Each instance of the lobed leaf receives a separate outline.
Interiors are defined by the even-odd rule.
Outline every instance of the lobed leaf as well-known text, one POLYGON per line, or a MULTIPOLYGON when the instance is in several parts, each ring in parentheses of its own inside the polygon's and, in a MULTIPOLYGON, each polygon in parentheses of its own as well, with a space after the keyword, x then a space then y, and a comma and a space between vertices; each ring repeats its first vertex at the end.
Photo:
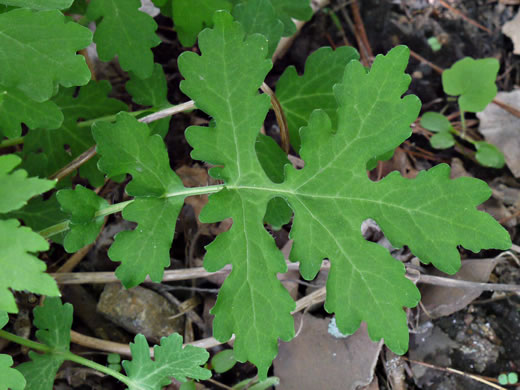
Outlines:
POLYGON ((351 47, 340 47, 333 51, 330 47, 323 47, 312 53, 306 61, 304 74, 299 77, 295 68, 291 66, 286 69, 276 84, 276 95, 281 104, 287 119, 290 134, 291 144, 297 152, 301 144, 299 132, 301 127, 306 126, 311 113, 316 109, 322 109, 327 113, 332 122, 333 129, 337 126, 337 105, 333 91, 333 86, 340 81, 346 65, 351 61, 359 58, 358 52, 351 47))
POLYGON ((237 4, 233 9, 233 15, 237 21, 241 23, 246 33, 249 34, 259 33, 265 36, 268 42, 268 56, 272 56, 284 32, 284 23, 279 19, 275 8, 270 0, 250 0, 237 4))
POLYGON ((193 46, 197 40, 197 36, 202 29, 206 27, 211 27, 213 22, 213 16, 215 11, 223 9, 231 11, 231 4, 229 0, 175 0, 172 5, 172 14, 178 38, 182 45, 186 47, 193 46))
POLYGON ((0 84, 8 88, 16 88, 22 91, 29 97, 38 102, 43 102, 49 99, 55 92, 58 84, 67 87, 87 84, 90 79, 91 75, 83 56, 76 54, 78 50, 83 49, 91 43, 92 37, 90 30, 74 22, 67 22, 63 14, 57 10, 41 11, 35 12, 24 7, 0 14, 0 69, 0 84))
POLYGON ((95 241, 103 226, 104 222, 104 217, 95 217, 96 212, 104 208, 108 207, 108 202, 94 192, 78 184, 74 190, 66 189, 58 191, 57 198, 61 206, 62 211, 70 215, 69 230, 64 240, 64 247, 67 252, 72 253, 95 241))
MULTIPOLYGON (((13 361, 11 356, 4 354, 0 354, 0 378, 2 378, 0 382, 0 390, 24 390, 26 383, 25 379, 21 373, 15 369, 11 368, 13 361)), ((6 312, 0 310, 0 329, 7 324, 8 320, 8 316, 6 312)))
POLYGON ((215 306, 211 312, 215 317, 213 325, 215 338, 226 341, 233 333, 237 336, 234 346, 237 361, 251 360, 259 369, 259 376, 265 377, 272 360, 277 355, 277 339, 289 340, 294 334, 293 318, 290 314, 295 304, 286 290, 277 279, 277 273, 285 272, 287 268, 282 254, 276 247, 273 239, 264 228, 263 221, 267 204, 273 196, 269 192, 255 191, 255 187, 262 187, 272 185, 259 163, 255 149, 256 139, 270 105, 270 98, 265 95, 259 95, 258 90, 271 66, 271 62, 265 59, 267 52, 267 43, 261 35, 251 35, 246 37, 241 25, 233 21, 229 13, 217 12, 214 19, 215 29, 202 31, 199 37, 200 56, 189 52, 183 53, 178 60, 179 68, 185 79, 181 84, 181 90, 196 101, 197 106, 215 119, 216 126, 212 128, 197 127, 193 126, 187 129, 186 138, 193 147, 192 157, 219 166, 210 170, 210 174, 224 179, 229 188, 209 197, 209 202, 200 216, 201 222, 217 222, 229 217, 234 218, 231 230, 219 235, 215 241, 207 247, 204 265, 208 271, 217 271, 231 261, 232 272, 222 286, 215 306), (232 186, 247 186, 249 190, 235 190, 232 186))
POLYGON ((129 386, 129 390, 159 390, 171 383, 171 376, 181 382, 185 382, 187 378, 200 379, 204 380, 211 377, 211 372, 205 368, 201 367, 209 358, 209 353, 204 349, 188 345, 183 348, 183 343, 182 338, 179 334, 175 333, 167 337, 161 339, 160 346, 154 346, 154 354, 155 360, 151 360, 149 347, 145 337, 142 335, 136 335, 134 342, 130 344, 132 355, 132 361, 123 361, 122 364, 128 376, 132 381, 134 385, 129 386))
POLYGON ((15 300, 8 288, 19 291, 27 290, 37 294, 52 296, 59 296, 60 293, 53 278, 44 272, 46 267, 44 263, 32 254, 39 251, 45 251, 49 249, 49 245, 45 239, 27 227, 21 227, 19 221, 12 219, 0 220, 0 266, 2 270, 0 274, 0 310, 6 311, 12 313, 18 312, 15 300))
POLYGON ((4 4, 10 6, 23 7, 38 10, 50 10, 57 9, 61 10, 69 8, 73 4, 74 0, 21 0, 0 0, 0 4, 4 4))
POLYGON ((94 37, 99 57, 102 61, 109 61, 117 55, 122 70, 134 72, 139 78, 147 78, 152 75, 154 64, 153 55, 151 48, 159 44, 160 40, 155 33, 157 25, 151 16, 139 10, 142 3, 138 0, 91 0, 86 14, 91 20, 103 19, 97 25, 94 37))
POLYGON ((2 100, 0 100, 0 134, 12 138, 21 136, 22 130, 22 122, 31 129, 39 128, 52 129, 56 129, 60 127, 63 121, 63 114, 57 105, 53 101, 37 102, 29 98, 22 92, 16 89, 9 89, 0 85, 0 95, 2 95, 2 100))
POLYGON ((499 68, 499 62, 495 58, 475 59, 467 57, 456 62, 453 66, 442 73, 442 83, 445 93, 454 96, 459 96, 458 100, 461 111, 474 112, 479 112, 484 110, 497 94, 497 88, 495 82, 499 68))
MULTIPOLYGON (((171 106, 167 98, 167 82, 161 65, 156 63, 152 75, 146 79, 140 79, 133 74, 131 74, 131 79, 126 83, 125 87, 131 96, 133 101, 141 105, 150 106, 158 110, 171 106)), ((171 117, 167 117, 149 124, 152 134, 158 134, 164 137, 168 131, 171 117)))
MULTIPOLYGON (((48 199, 44 200, 41 196, 33 198, 22 208, 9 213, 5 216, 9 218, 15 218, 23 220, 24 225, 30 227, 33 231, 37 232, 61 222, 67 219, 67 215, 61 211, 61 209, 55 193, 48 199)), ((52 235, 52 242, 63 243, 64 233, 52 235)))
MULTIPOLYGON (((89 127, 78 127, 79 120, 89 120, 116 113, 128 108, 122 101, 107 97, 112 88, 108 81, 93 81, 80 89, 76 96, 76 89, 63 89, 51 100, 60 107, 64 116, 63 124, 59 129, 48 131, 39 129, 30 131, 24 139, 24 166, 31 174, 45 177, 54 173, 95 144, 89 127)), ((92 186, 101 186, 104 181, 104 177, 98 170, 96 166, 98 158, 94 157, 80 168, 80 175, 87 178, 92 186)))
POLYGON ((36 333, 37 339, 44 344, 52 348, 52 352, 42 354, 31 351, 28 353, 32 361, 21 364, 17 368, 24 376, 27 382, 27 389, 34 390, 52 390, 55 377, 59 368, 65 360, 64 353, 69 352, 70 346, 70 333, 73 317, 73 306, 67 303, 62 304, 59 298, 46 298, 43 306, 36 307, 33 312, 34 316, 34 324, 38 329, 36 333))
POLYGON ((0 214, 16 210, 24 206, 30 198, 52 189, 56 183, 55 181, 41 179, 34 177, 29 178, 27 173, 24 169, 19 169, 13 172, 13 169, 21 163, 21 158, 13 154, 0 156, 0 214))
POLYGON ((361 223, 370 217, 376 221, 395 247, 406 245, 425 263, 432 263, 442 271, 452 273, 460 266, 459 244, 473 251, 491 247, 506 249, 512 244, 507 232, 489 215, 475 208, 491 195, 484 182, 471 178, 449 179, 449 167, 441 165, 422 173, 414 180, 406 179, 394 172, 378 183, 370 181, 366 173, 367 162, 397 147, 411 134, 411 126, 420 111, 420 102, 413 94, 403 98, 411 79, 404 72, 410 55, 407 47, 397 47, 384 56, 378 55, 368 73, 359 61, 350 61, 345 67, 342 83, 333 88, 338 108, 336 127, 324 111, 318 110, 313 113, 306 128, 301 131, 302 145, 300 152, 306 166, 300 170, 286 166, 286 180, 276 184, 267 177, 258 160, 254 149, 257 135, 268 110, 268 98, 256 92, 271 65, 265 59, 265 43, 257 36, 245 37, 242 29, 227 13, 216 13, 214 29, 202 32, 199 37, 200 56, 185 52, 179 59, 179 68, 185 79, 181 84, 182 91, 196 101, 197 106, 215 119, 212 128, 190 127, 185 134, 193 148, 192 157, 218 165, 210 173, 225 180, 225 189, 211 196, 200 217, 202 222, 216 222, 229 217, 233 219, 232 229, 218 236, 207 248, 204 266, 209 271, 216 271, 231 261, 232 272, 223 285, 214 308, 214 337, 223 341, 235 334, 235 357, 240 361, 248 359, 258 366, 260 379, 266 378, 267 369, 276 352, 277 339, 289 340, 294 331, 290 312, 294 305, 287 292, 276 278, 276 273, 286 271, 283 257, 261 223, 267 204, 273 197, 284 197, 295 213, 291 234, 294 241, 290 259, 300 262, 300 271, 307 280, 317 275, 324 257, 332 262, 327 284, 326 310, 335 313, 340 331, 345 334, 353 333, 364 320, 372 340, 382 339, 395 353, 404 353, 408 346, 408 328, 404 307, 414 307, 421 297, 414 284, 406 278, 403 264, 392 258, 386 249, 364 239, 361 233, 361 223))
MULTIPOLYGON (((292 19, 307 21, 312 17, 313 12, 309 0, 277 0, 271 2, 274 7, 277 18, 282 22, 284 27, 283 36, 288 36, 292 35, 296 32, 296 28, 292 19)), ((235 5, 246 4, 255 0, 231 0, 235 5)))
POLYGON ((165 196, 184 190, 181 179, 171 170, 166 149, 162 139, 159 135, 151 135, 147 125, 139 122, 129 114, 120 112, 115 123, 98 122, 93 126, 92 131, 97 144, 97 150, 100 155, 99 169, 111 176, 129 173, 133 177, 125 191, 136 199, 123 210, 123 216, 126 220, 138 222, 136 230, 118 233, 109 251, 110 258, 121 263, 115 273, 127 288, 135 286, 144 281, 148 273, 152 280, 158 282, 162 279, 164 268, 170 264, 169 252, 175 229, 175 223, 183 203, 183 196, 165 196))

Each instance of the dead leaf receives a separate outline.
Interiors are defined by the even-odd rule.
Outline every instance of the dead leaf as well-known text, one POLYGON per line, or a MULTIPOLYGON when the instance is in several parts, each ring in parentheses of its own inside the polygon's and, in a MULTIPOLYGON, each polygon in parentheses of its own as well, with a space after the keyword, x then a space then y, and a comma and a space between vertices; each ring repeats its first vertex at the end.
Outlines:
POLYGON ((511 20, 503 25, 502 32, 512 40, 514 45, 514 49, 513 54, 520 54, 520 12, 518 12, 516 16, 511 20))
MULTIPOLYGON (((494 104, 489 104, 483 112, 476 114, 480 120, 480 131, 487 141, 499 148, 505 156, 506 164, 516 178, 520 178, 520 119, 494 104)), ((498 92, 497 99, 520 110, 520 90, 516 90, 509 92, 498 92)))
MULTIPOLYGON (((274 362, 275 375, 281 379, 277 390, 328 389, 354 390, 360 387, 369 385, 373 379, 373 373, 381 348, 381 343, 372 342, 369 337, 364 323, 357 332, 346 338, 336 338, 328 333, 329 319, 321 319, 306 313, 303 317, 303 327, 297 337, 288 343, 281 343, 278 355, 274 362)), ((303 315, 297 314, 295 318, 295 325, 298 330, 303 315)))
MULTIPOLYGON (((422 297, 421 301, 423 306, 426 311, 425 317, 430 318, 437 318, 449 315, 464 308, 470 303, 481 295, 482 290, 478 290, 469 288, 455 288, 431 285, 422 285, 421 292, 422 297)), ((478 259, 476 260, 468 260, 462 261, 461 269, 456 274, 451 276, 438 271, 433 272, 434 275, 455 279, 479 282, 487 282, 491 273, 499 260, 497 259, 478 259)))

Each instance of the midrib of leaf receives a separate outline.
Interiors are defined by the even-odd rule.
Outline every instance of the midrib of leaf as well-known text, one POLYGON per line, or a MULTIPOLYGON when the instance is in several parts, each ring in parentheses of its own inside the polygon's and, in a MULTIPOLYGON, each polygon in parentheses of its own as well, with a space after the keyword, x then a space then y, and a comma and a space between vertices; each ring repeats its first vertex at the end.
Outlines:
MULTIPOLYGON (((119 29, 123 32, 126 39, 126 42, 129 47, 134 46, 133 41, 128 34, 128 33, 127 29, 128 25, 127 23, 121 23, 121 19, 119 17, 119 9, 116 5, 114 1, 110 1, 111 4, 114 11, 114 19, 118 22, 117 25, 119 29)), ((126 20, 131 20, 131 14, 130 17, 126 20)), ((115 25, 114 20, 111 20, 113 21, 112 25, 115 25)))

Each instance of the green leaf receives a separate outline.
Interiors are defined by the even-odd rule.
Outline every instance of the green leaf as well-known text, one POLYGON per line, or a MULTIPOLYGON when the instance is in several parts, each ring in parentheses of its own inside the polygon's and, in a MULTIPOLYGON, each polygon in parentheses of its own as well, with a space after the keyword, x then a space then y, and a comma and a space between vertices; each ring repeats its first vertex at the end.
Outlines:
POLYGON ((287 68, 278 81, 276 87, 276 95, 281 104, 287 119, 290 134, 291 144, 297 152, 300 148, 300 138, 299 131, 301 127, 306 126, 311 113, 316 109, 323 109, 331 119, 334 129, 337 123, 337 117, 336 113, 337 105, 332 89, 334 85, 341 81, 346 64, 360 56, 352 47, 341 47, 333 51, 331 48, 325 47, 317 50, 308 57, 305 66, 305 73, 299 77, 296 70, 293 66, 287 68))
MULTIPOLYGON (((0 390, 24 390, 26 383, 25 379, 21 373, 15 369, 11 368, 13 361, 10 355, 0 354, 0 378, 2 378, 0 384, 0 390)), ((0 310, 0 329, 7 324, 8 320, 8 316, 6 312, 0 310)))
POLYGON ((256 380, 252 379, 247 379, 240 382, 232 387, 232 389, 239 390, 245 389, 254 390, 265 390, 271 387, 276 386, 280 383, 280 381, 278 377, 268 377, 267 379, 252 385, 248 387, 249 383, 256 380))
POLYGON ((310 2, 307 0, 276 0, 273 4, 279 17, 284 25, 284 36, 288 36, 293 35, 296 31, 296 26, 294 25, 293 18, 297 20, 304 21, 310 20, 313 14, 312 8, 310 6, 310 2))
POLYGON ((135 337, 134 342, 130 344, 132 355, 132 361, 123 361, 122 364, 128 376, 135 384, 129 387, 129 390, 140 390, 144 389, 159 390, 171 383, 171 376, 181 382, 185 382, 189 378, 205 380, 211 377, 211 372, 200 366, 208 360, 209 354, 206 350, 189 345, 183 348, 183 343, 182 338, 178 333, 174 333, 169 336, 161 339, 160 346, 154 346, 154 361, 150 357, 150 353, 148 344, 145 337, 140 334, 135 337))
MULTIPOLYGON (((78 120, 89 120, 116 113, 128 108, 122 101, 106 97, 112 89, 108 81, 92 81, 87 86, 81 87, 77 96, 74 88, 61 90, 53 100, 61 109, 64 115, 63 125, 58 129, 50 131, 40 130, 30 130, 24 140, 24 160, 28 160, 24 165, 31 174, 45 177, 54 173, 95 144, 89 127, 78 127, 78 120)), ((87 178, 92 186, 99 186, 103 184, 104 177, 98 170, 96 166, 98 158, 94 157, 80 168, 80 175, 87 178)))
POLYGON ((126 192, 136 200, 123 210, 123 216, 126 220, 138 222, 136 230, 119 232, 109 251, 109 257, 114 261, 122 262, 115 272, 117 276, 127 288, 135 286, 143 282, 148 274, 153 281, 161 282, 164 270, 170 263, 170 256, 169 252, 175 229, 175 223, 183 203, 183 197, 164 197, 164 195, 178 192, 184 189, 181 179, 171 170, 165 145, 160 135, 151 135, 147 125, 139 122, 129 114, 119 113, 116 123, 97 122, 93 127, 92 132, 97 144, 97 150, 100 155, 99 168, 110 176, 120 175, 128 173, 132 175, 132 181, 126 186, 126 192))
MULTIPOLYGON (((23 208, 14 211, 7 214, 7 218, 14 218, 21 219, 26 226, 30 227, 33 231, 37 232, 61 222, 67 219, 67 215, 62 212, 58 201, 54 192, 49 199, 45 200, 40 196, 31 199, 23 208)), ((53 242, 61 243, 63 242, 64 234, 52 235, 53 242)))
POLYGON ((52 296, 59 296, 60 293, 53 278, 44 272, 46 268, 45 264, 32 254, 41 251, 45 251, 49 249, 49 245, 45 239, 27 227, 20 227, 20 223, 16 220, 12 219, 0 220, 0 267, 2 271, 0 274, 0 310, 14 313, 18 312, 15 300, 8 288, 19 291, 27 290, 37 294, 52 296))
POLYGON ((194 46, 197 36, 202 29, 213 25, 213 16, 216 11, 221 9, 230 11, 232 6, 228 0, 175 0, 172 7, 173 17, 178 38, 182 45, 186 47, 194 46))
POLYGON ((196 390, 196 385, 194 381, 188 381, 181 384, 179 390, 196 390))
POLYGON ((0 136, 3 135, 9 138, 19 137, 22 133, 22 122, 31 129, 40 128, 51 129, 55 129, 60 127, 63 121, 63 115, 59 108, 54 102, 48 101, 40 103, 29 98, 22 92, 16 89, 9 89, 0 85, 0 94, 3 98, 0 101, 0 136))
POLYGON ((430 131, 435 132, 450 132, 453 128, 449 120, 443 115, 436 112, 427 112, 422 115, 420 122, 421 126, 430 131))
POLYGON ((397 171, 378 182, 372 182, 366 175, 366 164, 372 158, 394 149, 411 135, 411 126, 420 111, 420 102, 413 94, 403 98, 411 79, 404 73, 410 53, 406 47, 396 47, 385 56, 379 55, 368 73, 359 61, 349 61, 342 82, 334 88, 338 106, 337 127, 333 128, 326 113, 318 110, 312 115, 307 128, 303 129, 301 154, 306 166, 300 170, 286 166, 286 181, 274 184, 265 174, 256 156, 255 147, 257 135, 269 108, 269 98, 257 92, 272 64, 265 60, 266 42, 256 35, 246 37, 241 26, 233 22, 229 14, 222 12, 215 15, 215 29, 203 31, 199 36, 200 56, 191 52, 183 53, 178 60, 179 69, 185 78, 180 89, 215 121, 215 126, 210 128, 191 126, 185 134, 193 148, 192 157, 216 165, 210 173, 224 179, 226 188, 211 196, 200 216, 201 222, 216 222, 231 217, 234 222, 230 230, 220 235, 208 246, 204 266, 209 271, 217 271, 230 262, 233 270, 222 286, 214 309, 214 337, 223 341, 235 334, 234 354, 238 361, 249 360, 257 365, 259 378, 264 380, 277 348, 277 339, 288 340, 294 335, 294 323, 290 314, 294 303, 275 275, 287 269, 283 257, 262 223, 268 201, 277 195, 285 198, 295 213, 291 234, 294 241, 290 259, 300 262, 300 270, 304 278, 313 279, 319 270, 323 259, 330 258, 331 268, 327 284, 326 311, 336 313, 338 328, 344 334, 353 334, 363 320, 373 341, 384 338, 386 345, 397 353, 404 353, 408 346, 408 327, 404 307, 414 307, 421 297, 414 284, 406 278, 403 264, 393 259, 386 249, 362 238, 360 226, 369 217, 377 222, 394 247, 406 245, 425 263, 431 263, 444 272, 454 273, 460 266, 459 244, 473 251, 493 247, 505 249, 512 245, 508 233, 490 216, 475 208, 492 194, 484 182, 471 178, 449 179, 449 166, 442 164, 422 173, 414 180, 403 178, 397 171))
POLYGON ((23 169, 19 169, 13 172, 13 169, 21 163, 21 158, 13 154, 0 156, 0 214, 16 210, 24 206, 31 197, 38 195, 51 189, 55 186, 56 182, 49 180, 41 179, 34 177, 28 178, 27 172, 23 169))
POLYGON ((495 146, 484 141, 479 141, 474 143, 476 148, 477 152, 475 156, 478 162, 482 165, 488 167, 497 168, 499 169, 504 167, 505 161, 504 156, 500 150, 495 146))
POLYGON ((62 208, 63 212, 70 214, 70 221, 69 225, 70 229, 64 240, 64 247, 67 252, 72 253, 95 241, 104 223, 104 217, 95 217, 95 213, 101 209, 108 207, 108 202, 104 199, 100 197, 94 192, 78 184, 74 190, 68 189, 58 191, 57 198, 62 208))
MULTIPOLYGON (((275 183, 280 183, 284 181, 284 167, 291 164, 285 153, 273 139, 260 133, 256 141, 255 148, 258 159, 267 176, 275 183)), ((283 198, 277 197, 270 200, 264 218, 265 223, 270 224, 274 230, 280 230, 282 226, 288 223, 293 215, 292 210, 283 198)))
POLYGON ((497 94, 497 88, 495 82, 499 68, 499 62, 495 58, 475 59, 467 57, 456 62, 453 66, 442 73, 442 82, 445 93, 455 96, 459 96, 458 101, 461 111, 472 112, 482 112, 497 94))
MULTIPOLYGON (((313 12, 309 0, 276 0, 271 2, 274 7, 276 15, 280 19, 284 26, 283 36, 288 36, 292 35, 296 32, 296 28, 293 19, 304 21, 310 20, 313 14, 313 12)), ((246 4, 252 0, 230 0, 237 6, 240 4, 246 4)))
POLYGON ((92 20, 103 19, 97 25, 94 37, 99 57, 102 61, 109 61, 117 55, 122 69, 126 71, 131 71, 141 78, 147 78, 152 75, 154 64, 153 55, 151 48, 157 46, 161 41, 155 33, 158 26, 151 16, 139 10, 142 3, 138 0, 92 0, 88 6, 87 16, 92 20))
POLYGON ((219 270, 228 263, 232 262, 232 272, 221 288, 215 307, 211 311, 214 316, 214 337, 220 340, 228 340, 233 333, 237 336, 234 346, 235 356, 238 361, 251 360, 259 369, 259 375, 265 378, 268 369, 277 352, 277 338, 288 341, 294 334, 293 318, 290 314, 295 305, 287 291, 278 280, 277 273, 286 271, 287 267, 283 256, 277 248, 270 234, 264 229, 263 220, 267 204, 274 193, 254 191, 253 186, 273 185, 264 172, 256 156, 255 146, 258 133, 270 106, 270 98, 257 92, 272 64, 265 57, 267 53, 267 42, 261 35, 253 35, 246 37, 240 24, 233 21, 229 13, 219 12, 215 14, 215 30, 204 30, 199 36, 199 47, 203 56, 188 52, 182 54, 177 61, 185 80, 181 82, 181 90, 197 102, 197 106, 216 120, 216 128, 191 127, 186 130, 186 138, 193 147, 192 158, 199 160, 204 160, 219 166, 211 169, 209 174, 224 178, 227 185, 250 185, 251 191, 238 191, 230 187, 212 196, 200 216, 201 222, 220 221, 229 217, 234 218, 231 230, 219 235, 215 241, 207 247, 204 265, 209 272, 219 270))
POLYGON ((58 84, 68 87, 87 84, 91 76, 90 71, 86 64, 83 56, 76 54, 78 50, 83 49, 91 43, 92 37, 90 30, 72 22, 67 22, 63 14, 56 10, 34 12, 28 9, 20 8, 0 15, 0 70, 0 84, 8 88, 17 88, 25 93, 29 97, 38 102, 43 102, 48 99, 54 94, 58 84))
MULTIPOLYGON (((155 64, 153 73, 148 79, 140 79, 133 74, 131 74, 131 79, 126 83, 125 87, 132 97, 132 100, 137 103, 144 106, 150 106, 158 110, 169 107, 171 105, 167 98, 167 82, 161 64, 155 64)), ((158 134, 164 137, 168 131, 171 117, 167 117, 158 121, 155 121, 149 124, 152 134, 158 134)))
POLYGON ((47 10, 58 9, 62 10, 70 7, 74 0, 0 0, 0 4, 3 4, 12 6, 29 8, 37 10, 47 10))
POLYGON ((224 350, 218 353, 212 357, 211 361, 211 365, 213 369, 216 373, 223 373, 228 371, 234 367, 237 362, 234 357, 233 350, 229 349, 228 350, 224 350))
POLYGON ((259 33, 264 35, 268 41, 268 56, 272 56, 284 32, 284 24, 278 17, 277 13, 270 0, 250 0, 234 6, 233 15, 237 21, 241 23, 246 33, 249 34, 259 33))
POLYGON ((450 132, 446 131, 442 131, 435 134, 429 140, 432 147, 436 149, 446 149, 451 147, 455 145, 455 140, 453 136, 450 132))
POLYGON ((32 351, 28 353, 32 361, 20 365, 17 368, 24 376, 27 381, 27 390, 52 390, 55 377, 59 368, 65 360, 64 353, 69 352, 70 344, 70 333, 73 317, 73 306, 67 303, 62 304, 59 298, 46 298, 43 306, 37 307, 33 310, 34 318, 33 324, 39 329, 36 333, 37 339, 44 344, 52 348, 52 352, 43 354, 32 351))

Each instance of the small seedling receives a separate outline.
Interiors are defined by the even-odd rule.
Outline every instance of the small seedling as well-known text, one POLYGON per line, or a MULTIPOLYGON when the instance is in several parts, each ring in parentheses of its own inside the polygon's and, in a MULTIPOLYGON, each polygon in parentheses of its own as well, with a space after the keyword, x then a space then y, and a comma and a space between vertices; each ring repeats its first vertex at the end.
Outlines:
POLYGON ((498 380, 500 385, 514 385, 518 383, 518 374, 515 372, 511 372, 509 373, 504 373, 499 375, 498 380))
POLYGON ((495 168, 502 168, 505 163, 504 155, 495 146, 484 141, 478 141, 468 135, 466 126, 465 113, 470 112, 476 113, 484 110, 487 105, 493 100, 497 92, 495 81, 499 67, 498 61, 493 58, 475 60, 471 58, 464 58, 442 73, 442 84, 446 94, 456 96, 460 111, 461 123, 461 129, 456 129, 444 115, 434 112, 425 112, 420 121, 422 127, 435 133, 430 139, 431 146, 436 149, 447 149, 457 144, 457 137, 472 144, 476 148, 475 158, 483 166, 495 168))

